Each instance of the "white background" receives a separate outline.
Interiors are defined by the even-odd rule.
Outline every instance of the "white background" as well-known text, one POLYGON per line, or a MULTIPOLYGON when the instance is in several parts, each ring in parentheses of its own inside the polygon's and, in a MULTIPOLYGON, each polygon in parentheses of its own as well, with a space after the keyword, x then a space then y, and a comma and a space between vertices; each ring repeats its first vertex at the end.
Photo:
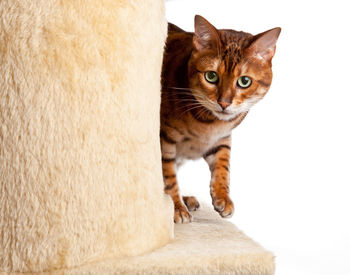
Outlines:
MULTIPOLYGON (((349 8, 344 1, 239 1, 173 0, 166 3, 168 20, 189 31, 193 31, 193 18, 196 13, 202 15, 218 28, 230 28, 256 34, 277 26, 282 28, 273 63, 274 79, 270 90, 266 97, 252 109, 243 123, 232 133, 231 178, 231 196, 237 208, 232 220, 242 231, 276 254, 276 275, 329 274, 350 274, 350 144, 350 46, 349 42, 350 32, 349 8)), ((209 186, 210 175, 205 161, 187 163, 179 172, 180 185, 184 193, 195 195, 210 203, 209 186)))

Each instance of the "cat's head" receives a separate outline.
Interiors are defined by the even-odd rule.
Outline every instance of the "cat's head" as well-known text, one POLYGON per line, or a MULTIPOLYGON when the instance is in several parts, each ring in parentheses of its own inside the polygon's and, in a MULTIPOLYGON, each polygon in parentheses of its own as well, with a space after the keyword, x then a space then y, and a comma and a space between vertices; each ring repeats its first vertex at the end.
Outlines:
POLYGON ((254 36, 248 33, 238 32, 231 30, 218 30, 202 17, 197 15, 195 18, 195 31, 193 37, 193 51, 190 59, 188 63, 188 73, 189 85, 193 94, 202 105, 218 118, 222 120, 230 120, 240 113, 246 111, 263 97, 267 92, 271 84, 272 78, 271 61, 274 55, 276 43, 281 30, 280 28, 275 28, 254 36))

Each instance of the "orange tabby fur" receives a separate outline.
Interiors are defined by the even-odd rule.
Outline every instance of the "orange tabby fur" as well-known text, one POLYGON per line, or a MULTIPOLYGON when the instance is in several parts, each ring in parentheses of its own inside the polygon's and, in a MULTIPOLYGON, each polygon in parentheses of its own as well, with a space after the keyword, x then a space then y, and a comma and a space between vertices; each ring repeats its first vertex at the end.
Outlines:
POLYGON ((200 205, 194 197, 180 197, 179 189, 176 176, 176 170, 184 160, 204 158, 209 166, 211 173, 210 191, 214 208, 223 217, 231 217, 235 208, 229 196, 229 176, 231 137, 231 131, 240 124, 247 114, 250 108, 266 94, 272 81, 271 60, 275 51, 275 44, 280 32, 280 28, 276 28, 254 36, 248 33, 238 32, 231 30, 218 30, 202 17, 195 16, 195 33, 185 32, 169 22, 167 43, 164 55, 162 78, 161 129, 160 131, 165 192, 172 197, 174 204, 174 219, 176 223, 190 222, 192 218, 188 210, 196 210, 200 205), (240 76, 249 76, 252 80, 251 85, 247 88, 238 87, 237 81, 240 76), (219 77, 218 83, 209 83, 204 76, 207 71, 214 71, 219 77))

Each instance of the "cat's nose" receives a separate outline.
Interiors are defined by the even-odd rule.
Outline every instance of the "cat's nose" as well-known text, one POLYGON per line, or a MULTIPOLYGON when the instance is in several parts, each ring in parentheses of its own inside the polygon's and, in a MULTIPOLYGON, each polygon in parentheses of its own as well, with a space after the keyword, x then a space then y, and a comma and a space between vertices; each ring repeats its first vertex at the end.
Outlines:
POLYGON ((231 103, 222 101, 219 101, 218 103, 221 107, 224 111, 230 104, 231 106, 231 103))

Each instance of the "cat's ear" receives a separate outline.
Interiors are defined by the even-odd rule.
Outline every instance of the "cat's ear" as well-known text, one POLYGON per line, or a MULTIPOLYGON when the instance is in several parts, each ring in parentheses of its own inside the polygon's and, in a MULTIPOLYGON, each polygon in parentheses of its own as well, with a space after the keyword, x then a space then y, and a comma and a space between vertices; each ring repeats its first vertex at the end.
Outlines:
POLYGON ((246 51, 248 55, 252 56, 259 59, 263 59, 266 61, 271 61, 275 53, 276 43, 278 38, 281 31, 281 28, 277 27, 278 28, 275 28, 259 34, 255 36, 253 41, 246 51))
POLYGON ((216 51, 220 47, 221 43, 218 32, 214 26, 212 25, 204 18, 202 16, 196 15, 195 18, 195 30, 193 38, 193 45, 195 50, 199 51, 205 49, 212 49, 216 51))

